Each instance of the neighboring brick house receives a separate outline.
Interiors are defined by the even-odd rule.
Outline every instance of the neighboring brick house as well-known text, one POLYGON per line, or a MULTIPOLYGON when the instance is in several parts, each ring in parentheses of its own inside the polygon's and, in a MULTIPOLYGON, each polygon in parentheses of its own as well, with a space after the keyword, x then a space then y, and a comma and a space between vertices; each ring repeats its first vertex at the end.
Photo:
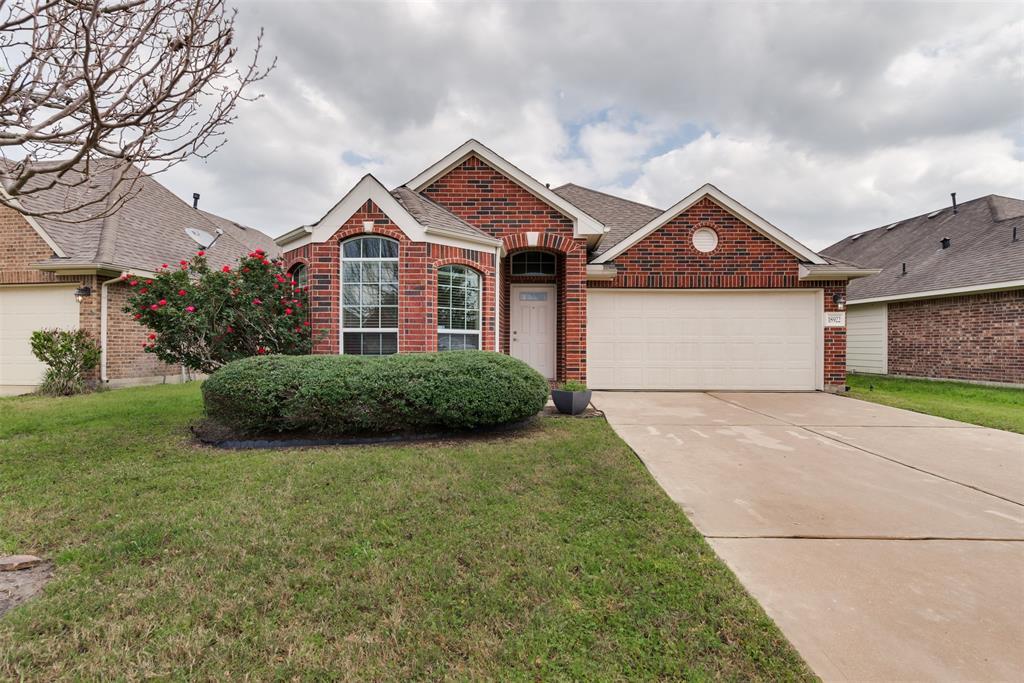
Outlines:
POLYGON ((990 195, 850 236, 823 250, 825 254, 881 269, 879 274, 851 283, 848 292, 848 369, 859 372, 1024 385, 1024 200, 990 195))
POLYGON ((392 192, 368 174, 320 220, 276 238, 288 263, 307 268, 317 353, 380 354, 470 348, 501 351, 525 360, 551 380, 579 379, 598 389, 714 389, 833 390, 845 385, 845 333, 842 316, 847 280, 877 272, 818 255, 711 185, 705 185, 665 211, 573 185, 550 189, 475 140, 470 140, 392 192))
MULTIPOLYGON (((129 291, 119 280, 121 273, 152 274, 160 265, 190 258, 198 247, 185 233, 185 228, 197 228, 211 234, 225 231, 210 251, 210 259, 229 263, 258 247, 279 254, 274 242, 264 234, 192 207, 147 175, 139 175, 133 189, 134 194, 121 210, 106 218, 78 221, 73 213, 63 219, 32 217, 0 205, 0 394, 24 393, 35 389, 42 376, 43 366, 32 356, 28 341, 32 331, 43 328, 85 329, 100 343, 103 350, 101 365, 91 378, 112 386, 181 380, 181 368, 166 365, 141 349, 148 332, 122 311, 129 291)), ((24 198, 21 205, 30 213, 53 211, 70 202, 90 201, 90 194, 102 197, 115 180, 115 162, 99 162, 71 198, 55 190, 24 198)))

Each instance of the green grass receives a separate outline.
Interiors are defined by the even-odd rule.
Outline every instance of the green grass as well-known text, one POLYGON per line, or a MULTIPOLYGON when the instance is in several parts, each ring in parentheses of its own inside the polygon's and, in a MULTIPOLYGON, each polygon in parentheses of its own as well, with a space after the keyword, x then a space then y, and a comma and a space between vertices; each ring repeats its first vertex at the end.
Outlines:
POLYGON ((56 559, 56 577, 42 596, 0 617, 0 679, 110 678, 410 680, 792 680, 813 678, 791 647, 604 421, 549 418, 518 436, 416 445, 233 452, 194 447, 184 426, 202 413, 197 385, 122 390, 68 399, 25 398, 0 400, 0 552, 30 552, 56 559))
POLYGON ((850 396, 883 404, 984 426, 1024 433, 1024 389, 996 387, 959 382, 922 380, 861 375, 849 375, 847 384, 851 387, 850 396))

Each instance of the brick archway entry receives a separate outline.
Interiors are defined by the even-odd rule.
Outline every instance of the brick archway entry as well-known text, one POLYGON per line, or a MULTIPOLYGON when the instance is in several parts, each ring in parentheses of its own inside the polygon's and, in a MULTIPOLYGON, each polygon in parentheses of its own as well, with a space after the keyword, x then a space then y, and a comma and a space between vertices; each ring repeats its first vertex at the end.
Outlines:
POLYGON ((513 285, 554 284, 557 300, 556 327, 556 382, 571 379, 586 380, 585 340, 586 336, 586 243, 552 234, 534 234, 535 240, 531 240, 529 234, 519 234, 502 237, 505 253, 501 266, 501 326, 501 352, 511 355, 511 291, 513 285), (535 276, 511 275, 511 255, 523 251, 542 251, 556 255, 556 273, 552 276, 535 276))

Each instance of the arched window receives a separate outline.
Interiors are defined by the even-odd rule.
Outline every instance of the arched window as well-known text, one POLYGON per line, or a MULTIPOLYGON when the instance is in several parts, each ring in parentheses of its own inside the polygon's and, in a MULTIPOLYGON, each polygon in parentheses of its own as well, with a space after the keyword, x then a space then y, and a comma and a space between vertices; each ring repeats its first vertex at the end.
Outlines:
POLYGON ((438 269, 438 350, 480 349, 481 309, 481 278, 479 273, 465 266, 457 265, 449 265, 438 269))
POLYGON ((308 282, 308 269, 306 265, 302 263, 297 263, 289 269, 288 273, 291 279, 295 282, 295 286, 304 290, 307 286, 308 282))
POLYGON ((511 275, 538 276, 554 276, 556 272, 556 256, 552 253, 541 251, 521 251, 511 255, 511 275))
POLYGON ((375 236, 362 236, 345 241, 342 245, 341 292, 342 304, 341 349, 343 354, 364 355, 386 355, 396 353, 398 349, 398 243, 391 239, 375 236))

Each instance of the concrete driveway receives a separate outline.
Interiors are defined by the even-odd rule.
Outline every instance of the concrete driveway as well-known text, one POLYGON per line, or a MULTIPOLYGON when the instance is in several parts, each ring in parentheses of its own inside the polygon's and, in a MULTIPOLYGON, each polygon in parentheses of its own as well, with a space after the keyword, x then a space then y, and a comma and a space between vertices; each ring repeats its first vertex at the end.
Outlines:
POLYGON ((596 392, 593 400, 616 431, 631 445, 663 488, 673 497, 822 679, 842 681, 945 680, 1024 681, 1024 436, 821 393, 674 393, 596 392))

